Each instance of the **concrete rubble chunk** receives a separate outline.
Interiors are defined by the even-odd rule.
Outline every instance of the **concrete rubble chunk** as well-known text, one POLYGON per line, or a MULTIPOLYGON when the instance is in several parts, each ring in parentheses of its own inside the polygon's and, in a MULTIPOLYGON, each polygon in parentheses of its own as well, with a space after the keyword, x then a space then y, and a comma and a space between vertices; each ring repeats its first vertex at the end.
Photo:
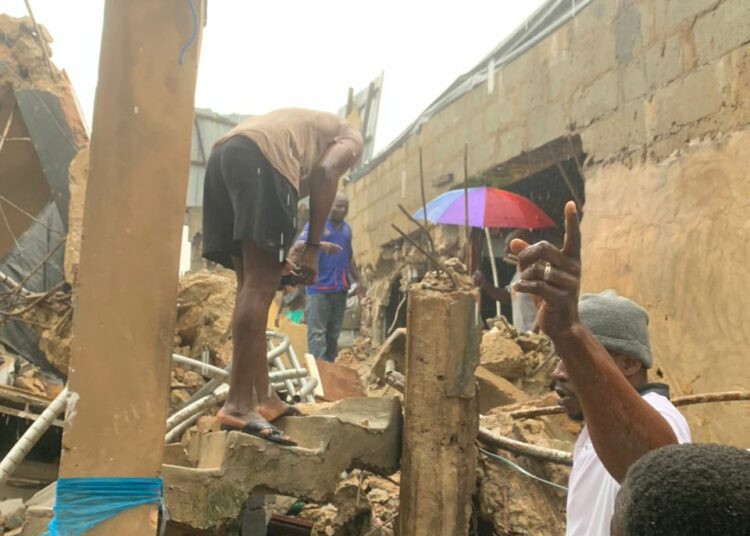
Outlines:
POLYGON ((483 334, 480 351, 481 355, 480 364, 493 373, 508 379, 516 379, 525 376, 531 364, 521 348, 514 340, 508 337, 496 327, 483 334))
POLYGON ((528 400, 526 393, 504 378, 493 373, 483 366, 479 366, 475 371, 475 375, 479 386, 479 412, 483 414, 494 408, 528 400))
POLYGON ((357 398, 344 400, 327 406, 321 403, 319 412, 302 417, 288 417, 278 421, 278 425, 299 443, 299 447, 284 447, 238 432, 218 432, 191 435, 186 441, 185 449, 192 453, 193 466, 165 465, 163 471, 166 504, 172 520, 192 527, 204 529, 218 526, 238 517, 249 493, 256 491, 283 494, 320 502, 330 500, 335 492, 342 472, 358 468, 385 475, 393 474, 399 467, 402 426, 401 406, 397 398, 357 398))

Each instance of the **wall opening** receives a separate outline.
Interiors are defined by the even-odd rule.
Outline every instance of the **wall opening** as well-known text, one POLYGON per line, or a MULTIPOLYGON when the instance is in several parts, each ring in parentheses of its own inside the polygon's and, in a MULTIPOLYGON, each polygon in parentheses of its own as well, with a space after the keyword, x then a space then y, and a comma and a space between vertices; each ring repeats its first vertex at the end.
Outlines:
MULTIPOLYGON (((564 206, 569 201, 575 201, 579 209, 579 214, 583 217, 585 198, 584 176, 581 169, 586 156, 581 151, 580 139, 576 136, 558 139, 534 151, 527 153, 495 167, 486 174, 491 185, 495 185, 528 198, 543 210, 555 223, 555 228, 541 229, 533 232, 534 241, 546 240, 554 244, 561 245, 564 234, 564 206)), ((495 258, 490 260, 486 247, 484 247, 481 269, 487 281, 492 281, 491 264, 494 260, 498 270, 499 287, 504 288, 509 285, 516 270, 515 265, 509 263, 505 249, 505 239, 513 229, 494 229, 492 233, 495 258)), ((496 316, 495 301, 482 292, 481 305, 481 314, 484 319, 496 316)), ((501 313, 512 322, 512 309, 510 301, 501 302, 501 313)))

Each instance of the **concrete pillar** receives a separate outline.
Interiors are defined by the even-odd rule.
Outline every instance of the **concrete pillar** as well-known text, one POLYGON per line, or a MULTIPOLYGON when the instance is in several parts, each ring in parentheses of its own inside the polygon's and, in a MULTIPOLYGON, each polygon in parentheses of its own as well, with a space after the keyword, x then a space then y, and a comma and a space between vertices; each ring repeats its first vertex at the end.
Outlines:
MULTIPOLYGON (((185 207, 197 66, 203 22, 203 1, 106 0, 91 147, 90 170, 84 210, 78 292, 74 321, 69 387, 71 395, 63 441, 60 477, 154 477, 160 474, 167 411, 181 236, 185 207), (183 64, 177 62, 184 45, 183 64)), ((90 531, 86 535, 144 535, 157 533, 156 508, 145 506, 129 510, 90 531)))
POLYGON ((471 511, 471 499, 476 487, 476 451, 475 442, 478 430, 478 401, 474 373, 479 357, 480 330, 475 315, 475 291, 465 290, 446 292, 424 288, 418 284, 411 287, 408 300, 405 407, 400 500, 399 533, 404 536, 454 536, 468 534, 471 511))

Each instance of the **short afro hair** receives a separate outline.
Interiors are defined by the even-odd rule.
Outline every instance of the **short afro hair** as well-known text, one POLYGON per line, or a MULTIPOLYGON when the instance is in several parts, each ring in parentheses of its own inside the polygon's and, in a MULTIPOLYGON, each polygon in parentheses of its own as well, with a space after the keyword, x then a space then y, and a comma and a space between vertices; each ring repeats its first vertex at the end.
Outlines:
POLYGON ((750 536, 750 452, 729 446, 715 445, 682 444, 668 446, 648 453, 630 467, 617 500, 617 516, 626 536, 750 536))

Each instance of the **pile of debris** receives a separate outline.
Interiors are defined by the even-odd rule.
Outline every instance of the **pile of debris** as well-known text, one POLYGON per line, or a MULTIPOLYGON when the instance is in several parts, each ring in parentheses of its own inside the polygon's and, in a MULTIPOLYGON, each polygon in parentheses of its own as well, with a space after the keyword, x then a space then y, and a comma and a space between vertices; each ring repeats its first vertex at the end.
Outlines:
MULTIPOLYGON (((556 364, 553 346, 546 336, 532 333, 520 334, 501 317, 483 334, 479 367, 476 371, 481 411, 481 426, 503 436, 538 446, 569 452, 580 429, 579 425, 560 415, 538 419, 516 420, 510 416, 510 411, 554 404, 554 396, 549 390, 550 375, 556 364)), ((492 534, 553 536, 564 532, 566 494, 564 490, 570 470, 566 466, 483 447, 478 466, 478 491, 475 505, 478 523, 492 534), (523 472, 531 474, 547 482, 534 479, 523 472)), ((380 347, 373 348, 371 338, 362 338, 351 348, 341 351, 338 362, 355 369, 368 389, 368 396, 392 396, 398 392, 387 382, 388 368, 402 372, 406 347, 406 329, 398 327, 380 347)), ((305 507, 299 515, 315 521, 316 534, 361 534, 369 507, 367 502, 359 502, 360 511, 345 500, 358 488, 353 478, 342 480, 341 489, 350 489, 349 494, 338 493, 332 504, 305 507)), ((388 512, 398 512, 398 473, 379 488, 378 496, 387 497, 388 512)), ((427 281, 430 286, 451 285, 449 277, 444 274, 427 281)))
POLYGON ((80 227, 88 161, 88 135, 67 75, 51 62, 51 38, 45 28, 29 18, 15 18, 0 14, 0 177, 0 211, 8 233, 0 238, 1 300, 0 343, 16 355, 24 357, 46 372, 63 376, 69 366, 70 302, 70 284, 74 282, 80 239, 80 227))
POLYGON ((399 487, 398 474, 385 478, 360 470, 355 470, 339 484, 331 503, 320 505, 306 505, 299 514, 300 518, 313 521, 312 536, 346 536, 354 534, 364 534, 379 527, 381 536, 390 536, 394 535, 392 523, 398 513, 398 501, 399 487))

